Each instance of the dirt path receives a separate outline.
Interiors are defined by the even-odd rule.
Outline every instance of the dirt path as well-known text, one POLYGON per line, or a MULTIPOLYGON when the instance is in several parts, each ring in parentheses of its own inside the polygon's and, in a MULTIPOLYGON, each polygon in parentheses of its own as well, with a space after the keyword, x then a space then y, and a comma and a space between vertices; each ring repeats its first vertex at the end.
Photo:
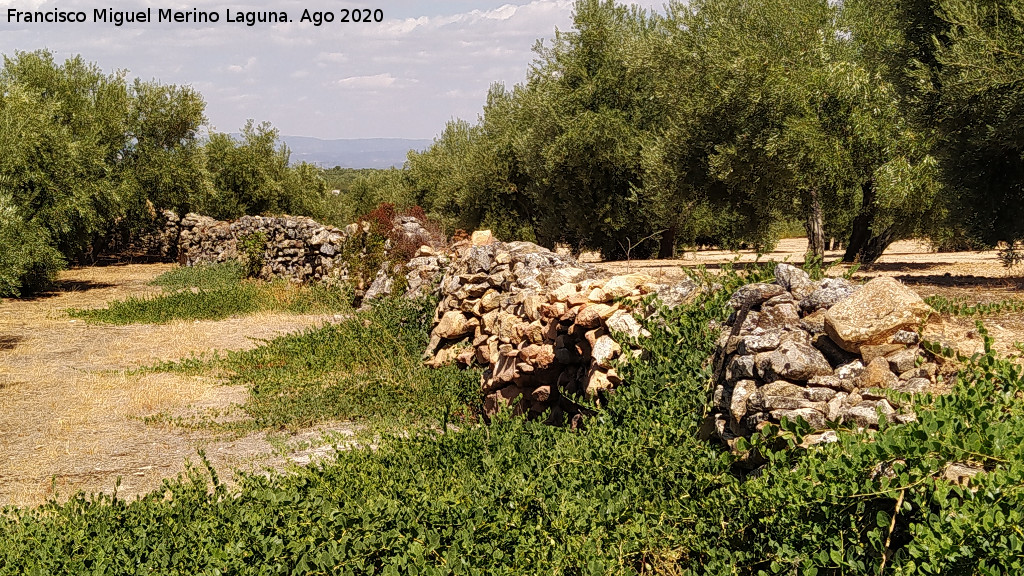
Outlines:
MULTIPOLYGON (((148 492, 183 470, 187 458, 197 463, 197 450, 202 447, 225 479, 233 468, 253 470, 284 464, 286 455, 281 444, 304 445, 330 431, 351 432, 344 425, 319 427, 289 439, 259 434, 233 439, 142 422, 145 417, 160 414, 184 415, 230 409, 247 398, 245 389, 223 385, 211 379, 168 374, 129 376, 124 371, 161 361, 181 359, 198 353, 249 348, 266 339, 329 321, 332 317, 265 314, 215 321, 191 321, 160 325, 108 326, 69 319, 64 312, 69 307, 100 307, 110 300, 159 292, 147 282, 173 266, 157 264, 85 268, 64 272, 57 292, 29 301, 4 300, 0 305, 0 504, 34 505, 57 493, 66 496, 78 490, 111 492, 118 477, 122 478, 118 493, 127 497, 148 492)), ((290 454, 301 461, 309 454, 290 454)))

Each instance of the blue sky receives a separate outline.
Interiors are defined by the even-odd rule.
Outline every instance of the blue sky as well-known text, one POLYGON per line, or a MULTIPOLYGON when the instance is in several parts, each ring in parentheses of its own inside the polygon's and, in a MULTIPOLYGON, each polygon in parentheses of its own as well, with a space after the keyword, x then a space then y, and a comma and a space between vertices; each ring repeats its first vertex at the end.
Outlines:
MULTIPOLYGON (((10 54, 17 50, 50 49, 62 57, 78 54, 108 70, 125 69, 131 76, 193 86, 204 95, 212 129, 235 132, 248 118, 271 121, 283 134, 331 138, 405 137, 432 138, 454 117, 476 120, 491 82, 515 83, 524 80, 536 38, 552 38, 555 28, 568 29, 571 19, 572 0, 480 0, 343 2, 320 0, 244 0, 240 3, 211 0, 189 3, 176 0, 67 0, 0 0, 0 52, 10 54), (93 9, 135 10, 163 8, 216 11, 222 16, 218 24, 77 24, 55 23, 21 24, 8 22, 7 9, 49 11, 54 9, 87 11, 91 21, 93 9), (368 24, 325 24, 319 27, 297 22, 303 10, 329 10, 356 7, 379 8, 384 11, 384 22, 368 24), (228 10, 285 10, 295 23, 249 26, 225 22, 224 11, 228 10)), ((662 1, 636 0, 646 8, 661 7, 662 1)))

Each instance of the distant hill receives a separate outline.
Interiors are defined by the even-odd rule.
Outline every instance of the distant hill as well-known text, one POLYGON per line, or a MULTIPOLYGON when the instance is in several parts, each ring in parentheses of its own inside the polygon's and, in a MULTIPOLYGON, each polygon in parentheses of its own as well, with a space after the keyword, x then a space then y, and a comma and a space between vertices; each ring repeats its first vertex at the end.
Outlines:
POLYGON ((284 136, 280 139, 285 142, 291 150, 291 160, 292 164, 304 161, 328 168, 339 166, 345 168, 380 168, 401 167, 406 160, 407 153, 411 150, 425 150, 433 141, 426 139, 377 138, 365 139, 339 139, 329 140, 298 136, 284 136))

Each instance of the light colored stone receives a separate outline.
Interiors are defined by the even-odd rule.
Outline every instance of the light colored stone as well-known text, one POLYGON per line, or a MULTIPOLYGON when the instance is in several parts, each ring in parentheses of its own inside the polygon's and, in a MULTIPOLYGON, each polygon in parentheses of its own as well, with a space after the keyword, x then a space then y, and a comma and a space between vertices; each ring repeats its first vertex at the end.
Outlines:
POLYGON ((862 345, 886 344, 897 331, 915 329, 932 313, 932 309, 914 292, 891 277, 878 277, 869 282, 853 295, 830 308, 826 314, 825 329, 830 338, 847 351, 859 353, 862 345))
POLYGON ((575 323, 578 325, 588 329, 600 326, 618 310, 618 305, 611 306, 604 304, 591 304, 584 307, 577 313, 575 323))
POLYGON ((587 273, 586 269, 575 267, 561 267, 553 270, 549 273, 547 282, 549 286, 555 287, 570 283, 578 283, 586 277, 587 273))
POLYGON ((817 310, 828 309, 843 300, 849 297, 857 291, 857 287, 850 283, 849 281, 842 278, 826 278, 820 282, 813 292, 801 300, 800 305, 801 309, 806 313, 811 313, 817 310))
POLYGON ((892 371, 897 374, 902 374, 915 368, 917 360, 920 354, 920 350, 915 347, 910 348, 905 348, 894 353, 886 355, 886 358, 892 371))
POLYGON ((621 351, 620 345, 607 334, 598 338, 592 349, 592 358, 595 363, 603 368, 611 368, 611 362, 621 351))
POLYGON ((599 392, 605 391, 611 389, 612 385, 605 372, 599 369, 591 370, 585 391, 586 396, 591 399, 596 397, 599 392))
POLYGON ((562 285, 550 292, 550 302, 554 303, 557 302, 568 302, 569 298, 578 293, 579 286, 575 282, 562 285))
POLYGON ((628 274, 612 277, 606 282, 603 289, 606 295, 610 298, 617 298, 629 296, 642 285, 653 282, 653 278, 644 274, 628 274))
POLYGON ((930 388, 932 384, 930 380, 926 378, 919 378, 912 378, 906 381, 899 381, 891 386, 892 389, 902 393, 911 394, 917 394, 926 392, 930 388))
POLYGON ((475 231, 471 237, 471 246, 477 247, 488 246, 494 242, 493 236, 490 230, 484 230, 482 231, 475 231))
POLYGON ((480 305, 481 311, 485 313, 497 309, 501 303, 501 295, 497 290, 490 289, 484 293, 480 300, 480 305))
POLYGON ((888 361, 883 357, 876 358, 866 366, 859 379, 859 387, 864 388, 888 388, 894 385, 898 382, 898 378, 890 371, 888 361))
POLYGON ((551 344, 542 345, 532 344, 523 348, 519 354, 519 359, 524 362, 528 363, 539 368, 546 368, 554 362, 555 358, 554 349, 551 344))
POLYGON ((806 272, 796 267, 786 263, 781 263, 776 266, 775 271, 776 282, 793 295, 796 300, 800 300, 812 293, 816 287, 814 283, 806 272))
POLYGON ((767 379, 780 379, 799 382, 806 382, 815 376, 831 374, 833 370, 821 352, 792 333, 788 333, 783 336, 781 344, 776 350, 761 354, 768 354, 768 369, 761 375, 767 379))
POLYGON ((816 408, 804 407, 803 408, 774 410, 770 413, 773 419, 780 421, 784 418, 790 421, 804 420, 809 424, 812 429, 820 429, 825 427, 826 423, 824 412, 816 408))
POLYGON ((778 296, 784 293, 785 289, 781 286, 777 284, 757 283, 743 286, 734 292, 729 301, 729 305, 738 310, 745 306, 753 307, 758 306, 774 297, 778 296))
POLYGON ((901 344, 881 344, 877 345, 862 345, 860 351, 864 364, 870 364, 875 358, 882 357, 886 357, 901 350, 905 350, 905 346, 901 344))
POLYGON ((631 338, 637 338, 641 336, 649 336, 649 334, 634 317, 632 314, 624 310, 618 310, 606 319, 606 326, 610 331, 624 334, 631 338))
POLYGON ((456 339, 463 336, 471 332, 472 328, 469 324, 469 319, 462 312, 454 311, 450 311, 445 313, 438 324, 434 329, 433 334, 444 339, 456 339))
POLYGON ((598 303, 603 303, 611 300, 607 293, 601 288, 593 288, 589 293, 587 297, 589 302, 598 303))
POLYGON ((756 382, 753 380, 740 380, 735 383, 730 401, 728 407, 733 420, 737 424, 747 415, 747 402, 750 397, 756 390, 756 382))

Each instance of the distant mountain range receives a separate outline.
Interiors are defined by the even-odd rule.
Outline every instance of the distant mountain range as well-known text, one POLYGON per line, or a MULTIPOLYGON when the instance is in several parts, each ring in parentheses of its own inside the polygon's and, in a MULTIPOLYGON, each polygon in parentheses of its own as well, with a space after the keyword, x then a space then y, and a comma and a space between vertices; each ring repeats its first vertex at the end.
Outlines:
POLYGON ((345 168, 380 168, 401 167, 406 160, 407 153, 411 150, 423 150, 430 146, 433 140, 425 139, 377 138, 365 139, 339 139, 329 140, 298 136, 284 136, 280 138, 291 150, 291 163, 296 164, 303 161, 327 168, 338 166, 345 168))

